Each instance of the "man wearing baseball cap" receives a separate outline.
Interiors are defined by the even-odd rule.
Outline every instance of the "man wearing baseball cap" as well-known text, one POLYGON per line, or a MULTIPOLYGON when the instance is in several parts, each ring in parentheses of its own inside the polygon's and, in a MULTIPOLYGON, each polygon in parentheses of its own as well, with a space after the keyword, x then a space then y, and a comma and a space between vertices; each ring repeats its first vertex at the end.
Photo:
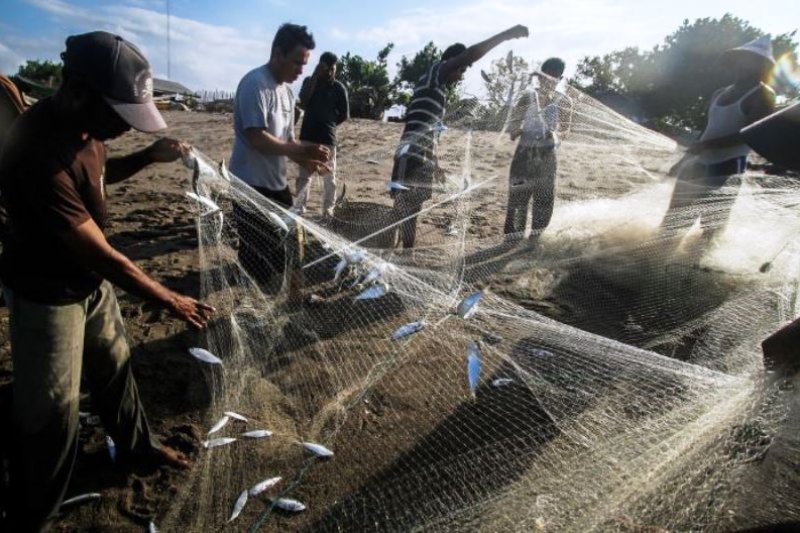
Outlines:
POLYGON ((104 141, 120 136, 132 128, 151 133, 167 127, 152 101, 152 80, 148 62, 135 46, 118 36, 102 31, 68 37, 64 54, 64 81, 56 94, 35 104, 14 123, 0 160, 0 192, 9 216, 9 235, 0 258, 0 272, 10 313, 10 334, 14 374, 11 441, 9 517, 12 531, 38 531, 47 529, 65 496, 78 447, 78 405, 82 370, 92 396, 91 410, 99 417, 116 446, 118 461, 153 460, 187 468, 187 460, 178 452, 160 444, 151 433, 131 370, 129 347, 112 283, 128 292, 160 304, 196 328, 203 328, 214 308, 171 291, 142 272, 133 262, 109 245, 102 233, 106 219, 105 184, 123 181, 151 163, 175 161, 185 147, 172 139, 162 139, 131 155, 106 160, 104 141))

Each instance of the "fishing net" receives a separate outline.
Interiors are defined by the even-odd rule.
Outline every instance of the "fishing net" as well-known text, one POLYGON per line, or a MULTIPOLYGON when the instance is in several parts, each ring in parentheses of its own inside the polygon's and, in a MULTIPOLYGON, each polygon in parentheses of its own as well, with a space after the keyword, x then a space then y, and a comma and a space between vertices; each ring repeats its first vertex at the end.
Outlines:
MULTIPOLYGON (((208 438, 232 437, 237 441, 205 450, 161 527, 204 532, 224 526, 240 493, 264 479, 280 476, 282 481, 249 501, 230 527, 236 530, 295 531, 551 531, 692 529, 727 530, 800 518, 796 477, 763 475, 770 456, 776 471, 796 470, 800 452, 791 439, 784 382, 764 369, 759 342, 797 314, 799 191, 792 178, 751 169, 699 194, 683 191, 665 219, 676 180, 667 174, 683 154, 671 140, 640 126, 567 85, 559 104, 561 128, 553 218, 543 232, 503 232, 509 196, 509 167, 516 145, 508 136, 512 113, 490 113, 476 101, 457 107, 438 130, 438 155, 446 175, 419 214, 416 247, 398 247, 400 221, 386 186, 398 139, 366 148, 340 143, 337 173, 348 185, 332 219, 321 219, 313 199, 306 218, 263 197, 217 163, 196 152, 195 187, 203 298, 219 310, 207 333, 205 347, 224 362, 203 367, 212 394, 208 428, 229 409, 247 416, 248 423, 233 420, 208 438), (283 512, 275 504, 278 497, 297 499, 308 508, 302 513, 283 512), (335 453, 322 460, 301 445, 305 441, 321 444, 335 453), (267 439, 248 439, 240 434, 260 428, 273 432, 267 439), (471 315, 461 300, 475 292, 482 294, 471 315), (782 437, 791 443, 776 451, 782 437)), ((512 200, 526 191, 514 186, 512 200)))

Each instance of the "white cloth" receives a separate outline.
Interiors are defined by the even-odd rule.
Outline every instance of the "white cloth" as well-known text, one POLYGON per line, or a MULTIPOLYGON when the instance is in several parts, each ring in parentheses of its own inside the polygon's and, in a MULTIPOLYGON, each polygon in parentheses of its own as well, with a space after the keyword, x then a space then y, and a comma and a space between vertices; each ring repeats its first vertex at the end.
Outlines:
MULTIPOLYGON (((326 171, 318 174, 323 184, 323 194, 322 211, 324 216, 332 216, 334 207, 336 191, 336 148, 328 145, 331 155, 328 163, 331 169, 330 173, 326 171)), ((293 207, 299 214, 305 214, 311 183, 312 174, 305 168, 301 167, 296 183, 296 196, 293 207)), ((314 144, 303 141, 303 144, 314 144)))
POLYGON ((540 102, 539 90, 532 86, 529 90, 529 101, 523 122, 520 144, 525 147, 556 147, 561 144, 557 134, 560 122, 560 105, 567 100, 566 96, 558 92, 554 92, 552 101, 542 108, 540 102))
MULTIPOLYGON (((712 100, 708 112, 708 122, 705 130, 700 138, 701 141, 717 139, 737 133, 751 122, 741 108, 742 103, 751 95, 761 90, 761 85, 757 85, 734 102, 726 105, 720 105, 719 100, 731 87, 726 88, 718 92, 712 100)), ((713 164, 749 155, 751 148, 742 142, 733 146, 703 150, 699 155, 697 161, 704 164, 713 164)))

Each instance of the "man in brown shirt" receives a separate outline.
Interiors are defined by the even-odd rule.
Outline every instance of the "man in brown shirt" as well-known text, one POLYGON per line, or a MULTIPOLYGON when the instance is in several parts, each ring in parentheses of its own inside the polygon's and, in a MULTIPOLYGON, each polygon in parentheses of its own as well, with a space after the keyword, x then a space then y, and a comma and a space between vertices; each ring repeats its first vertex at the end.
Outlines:
POLYGON ((95 32, 67 38, 64 55, 64 82, 55 96, 42 100, 15 121, 0 160, 0 193, 9 216, 8 234, 0 261, 0 272, 10 313, 10 333, 14 373, 11 441, 9 517, 12 531, 39 531, 48 528, 66 493, 78 443, 78 404, 82 367, 92 396, 92 411, 96 411, 116 445, 119 460, 150 458, 181 467, 189 466, 182 454, 160 444, 150 432, 130 365, 130 353, 112 283, 131 293, 156 301, 196 328, 203 328, 213 308, 163 287, 108 244, 103 233, 106 215, 105 184, 122 181, 151 163, 177 160, 183 147, 176 141, 163 138, 144 150, 125 157, 106 160, 104 141, 120 136, 132 127, 150 133, 167 127, 152 101, 152 79, 147 61, 136 47, 112 33, 95 32))

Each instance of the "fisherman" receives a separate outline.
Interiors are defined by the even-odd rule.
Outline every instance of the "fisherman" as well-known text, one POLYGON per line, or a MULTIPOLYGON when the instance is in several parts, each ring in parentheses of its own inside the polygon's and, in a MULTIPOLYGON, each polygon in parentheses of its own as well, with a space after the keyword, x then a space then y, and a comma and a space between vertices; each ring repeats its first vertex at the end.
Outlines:
MULTIPOLYGON (((296 142, 294 134, 295 99, 288 84, 296 80, 301 74, 316 44, 305 26, 286 23, 279 28, 273 40, 269 62, 248 72, 239 83, 234 101, 233 123, 234 129, 233 151, 230 160, 230 171, 265 197, 286 210, 292 206, 293 200, 287 181, 287 159, 292 159, 309 173, 332 171, 327 162, 332 151, 322 144, 296 142)), ((246 271, 258 282, 265 286, 284 272, 286 257, 283 234, 255 207, 238 202, 234 204, 234 216, 239 234, 239 258, 246 271)))
MULTIPOLYGON (((324 190, 322 208, 324 218, 333 216, 336 188, 336 130, 338 125, 349 119, 349 105, 347 91, 343 84, 336 79, 338 57, 331 52, 326 52, 321 55, 320 60, 313 74, 304 80, 299 95, 299 106, 305 110, 300 135, 301 142, 305 144, 320 144, 329 148, 330 156, 328 166, 329 170, 319 174, 322 181, 324 190)), ((307 169, 301 166, 296 187, 297 198, 294 204, 301 215, 305 212, 311 175, 307 169)))
POLYGON ((504 232, 508 241, 519 240, 524 236, 529 208, 533 202, 530 241, 535 242, 548 225, 552 217, 554 205, 557 163, 556 152, 560 142, 559 134, 568 131, 569 119, 562 124, 561 111, 571 112, 572 106, 571 100, 562 92, 556 91, 566 66, 562 59, 553 56, 543 63, 539 72, 532 74, 530 89, 519 100, 512 115, 509 133, 512 140, 520 137, 510 168, 509 193, 504 232))
POLYGON ((129 259, 109 245, 102 232, 106 221, 105 184, 123 181, 151 163, 176 161, 186 147, 171 139, 161 139, 136 154, 106 160, 105 141, 119 137, 131 128, 150 133, 167 127, 152 101, 152 79, 148 62, 137 47, 120 37, 106 32, 93 32, 69 37, 62 55, 64 80, 55 95, 39 101, 16 120, 0 160, 0 192, 9 217, 9 232, 0 261, 0 271, 10 315, 10 337, 14 373, 12 419, 11 437, 9 531, 30 532, 48 529, 66 493, 78 447, 79 390, 83 374, 91 392, 92 406, 116 445, 119 461, 154 461, 185 469, 189 464, 182 454, 159 443, 150 430, 131 369, 130 352, 113 284, 131 293, 160 304, 196 328, 203 328, 214 308, 168 289, 146 275, 129 259))
POLYGON ((690 228, 699 216, 703 232, 703 240, 708 243, 725 226, 737 194, 721 191, 726 186, 738 186, 736 177, 745 172, 750 148, 739 133, 743 128, 772 113, 775 107, 775 92, 765 83, 775 65, 770 35, 766 35, 726 52, 725 56, 737 70, 734 84, 717 90, 711 97, 708 113, 708 123, 699 141, 690 147, 687 154, 670 172, 678 174, 669 207, 661 224, 662 231, 679 232, 690 228))
POLYGON ((444 173, 439 166, 436 151, 436 132, 441 130, 446 106, 446 91, 461 80, 467 68, 505 41, 528 36, 528 28, 518 24, 480 43, 467 47, 460 43, 452 45, 445 50, 440 61, 435 62, 418 81, 406 114, 405 126, 395 155, 391 180, 395 183, 390 193, 394 200, 395 219, 400 222, 400 235, 403 246, 407 249, 415 247, 417 216, 425 201, 431 198, 434 181, 442 182, 444 173))

